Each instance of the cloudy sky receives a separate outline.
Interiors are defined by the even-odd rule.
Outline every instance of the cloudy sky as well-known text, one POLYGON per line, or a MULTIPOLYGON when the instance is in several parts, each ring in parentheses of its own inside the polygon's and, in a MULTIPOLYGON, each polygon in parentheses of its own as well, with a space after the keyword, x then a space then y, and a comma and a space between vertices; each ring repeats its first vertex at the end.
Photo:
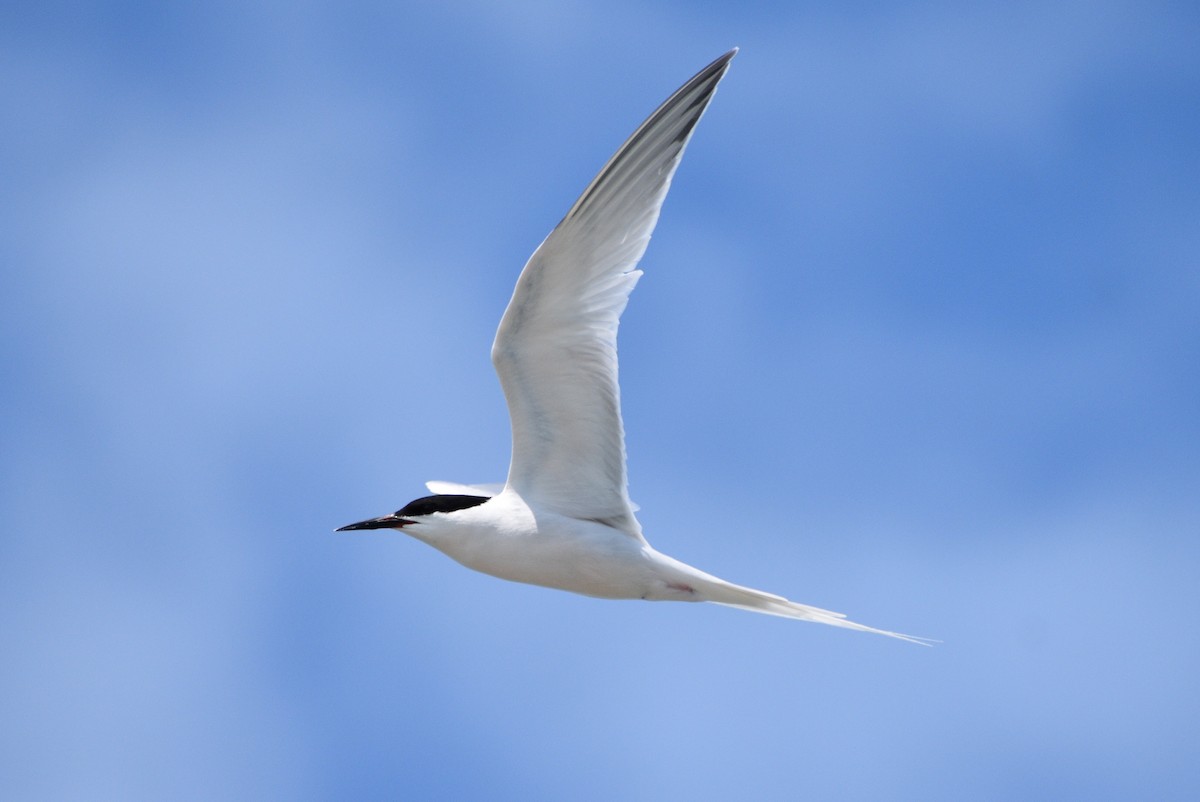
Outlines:
POLYGON ((37 3, 0 11, 0 400, 0 640, 0 793, 10 799, 1034 799, 1194 799, 1200 792, 1200 629, 1200 84, 1200 15, 1188 4, 1129 2, 866 5, 686 2, 37 3), (424 480, 502 481, 508 458, 508 421, 487 349, 521 264, 616 147, 679 83, 734 44, 742 48, 683 160, 620 335, 632 495, 653 544, 706 570, 887 628, 944 640, 936 649, 708 606, 604 602, 478 576, 399 534, 332 534, 336 526, 393 510, 423 493, 424 480))

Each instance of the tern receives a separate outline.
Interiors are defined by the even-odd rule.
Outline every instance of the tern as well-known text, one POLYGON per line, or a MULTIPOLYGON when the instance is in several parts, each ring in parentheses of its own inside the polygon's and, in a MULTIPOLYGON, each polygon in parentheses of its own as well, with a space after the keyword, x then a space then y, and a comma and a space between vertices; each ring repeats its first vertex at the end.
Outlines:
POLYGON ((508 580, 610 599, 709 602, 757 612, 885 635, 919 643, 925 640, 852 622, 841 614, 726 581, 654 550, 645 538, 627 490, 627 470, 618 381, 617 336, 619 319, 642 272, 637 266, 647 247, 674 174, 695 127, 737 52, 736 47, 704 68, 667 99, 614 154, 524 266, 490 352, 510 411, 513 453, 504 485, 468 485, 449 482, 426 483, 433 495, 419 498, 393 513, 341 527, 338 531, 392 529, 411 535, 471 569, 508 580))

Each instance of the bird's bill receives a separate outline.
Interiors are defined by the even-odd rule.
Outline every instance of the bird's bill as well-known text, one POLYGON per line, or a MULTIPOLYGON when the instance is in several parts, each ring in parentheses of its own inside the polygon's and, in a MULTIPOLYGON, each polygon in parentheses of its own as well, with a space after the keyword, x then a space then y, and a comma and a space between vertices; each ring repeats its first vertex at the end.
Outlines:
POLYGON ((416 522, 414 521, 400 517, 395 514, 387 515, 354 523, 339 528, 335 531, 370 530, 388 528, 399 528, 416 522))

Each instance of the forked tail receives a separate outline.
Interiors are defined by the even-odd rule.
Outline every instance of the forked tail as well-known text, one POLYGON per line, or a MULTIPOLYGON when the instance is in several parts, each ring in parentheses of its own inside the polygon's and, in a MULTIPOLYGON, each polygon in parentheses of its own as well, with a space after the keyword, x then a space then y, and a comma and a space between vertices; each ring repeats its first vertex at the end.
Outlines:
POLYGON ((938 641, 875 628, 848 620, 844 614, 794 602, 780 596, 718 580, 714 583, 705 583, 701 592, 707 601, 727 606, 764 614, 831 625, 844 628, 883 635, 929 647, 938 641))

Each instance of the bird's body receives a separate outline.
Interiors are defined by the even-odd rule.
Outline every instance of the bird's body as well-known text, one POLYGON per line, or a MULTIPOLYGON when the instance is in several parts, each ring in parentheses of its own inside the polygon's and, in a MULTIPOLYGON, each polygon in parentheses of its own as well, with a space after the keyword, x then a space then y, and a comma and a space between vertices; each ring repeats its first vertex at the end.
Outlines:
POLYGON ((472 569, 504 579, 604 598, 712 602, 769 614, 819 622, 921 642, 915 638, 856 624, 839 614, 724 581, 654 550, 644 538, 627 492, 626 465, 617 370, 616 336, 619 318, 640 275, 637 265, 648 243, 672 177, 693 130, 737 50, 731 51, 707 66, 664 102, 614 155, 526 264, 499 328, 491 354, 508 402, 513 432, 513 455, 504 486, 473 486, 431 481, 432 496, 418 499, 395 513, 341 528, 347 530, 388 528, 404 531, 472 569))
POLYGON ((515 492, 504 492, 484 504, 456 513, 450 526, 442 526, 450 517, 408 530, 415 536, 469 568, 507 580, 550 587, 602 598, 617 599, 660 599, 680 597, 677 591, 673 596, 669 586, 685 581, 668 559, 654 551, 642 537, 634 538, 602 522, 583 520, 547 511, 536 511, 515 492))

